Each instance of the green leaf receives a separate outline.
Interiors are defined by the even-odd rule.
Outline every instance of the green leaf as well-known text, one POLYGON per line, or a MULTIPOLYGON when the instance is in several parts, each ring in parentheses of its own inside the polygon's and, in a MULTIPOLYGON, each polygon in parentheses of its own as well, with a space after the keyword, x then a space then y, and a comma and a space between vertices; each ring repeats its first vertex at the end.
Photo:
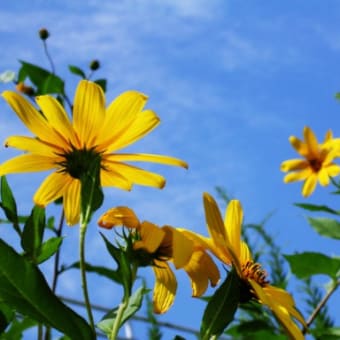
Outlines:
POLYGON ((107 84, 107 80, 105 79, 98 79, 93 82, 97 84, 102 88, 102 89, 105 93, 106 92, 107 84))
POLYGON ((313 218, 309 217, 308 220, 309 223, 315 231, 317 231, 320 235, 336 239, 340 239, 340 223, 337 221, 333 219, 325 218, 313 218))
POLYGON ((63 240, 63 237, 53 237, 42 243, 40 251, 38 256, 37 257, 36 262, 39 264, 47 260, 57 252, 61 245, 63 240))
POLYGON ((209 339, 213 336, 219 336, 229 324, 233 321, 236 310, 240 301, 240 294, 241 284, 239 279, 235 270, 231 270, 226 279, 221 286, 217 289, 207 305, 203 316, 200 333, 202 339, 209 339))
POLYGON ((59 300, 50 289, 43 275, 37 267, 23 257, 18 254, 8 245, 0 239, 0 299, 5 303, 24 315, 26 315, 39 322, 52 327, 69 336, 74 339, 82 339, 91 340, 95 338, 93 333, 86 321, 59 300))
POLYGON ((69 65, 68 67, 69 67, 70 72, 76 75, 79 75, 81 78, 86 79, 86 76, 83 70, 78 67, 73 65, 69 65))
MULTIPOLYGON (((143 296, 149 291, 143 287, 138 288, 134 294, 128 299, 126 308, 125 309, 121 320, 119 326, 119 328, 130 318, 139 310, 142 304, 143 296)), ((105 334, 110 335, 112 330, 113 325, 117 314, 117 307, 112 310, 103 317, 103 318, 97 325, 98 328, 102 330, 105 334)))
POLYGON ((37 206, 34 206, 29 217, 26 222, 24 227, 23 232, 21 243, 22 247, 31 260, 36 261, 37 256, 40 254, 40 250, 42 242, 45 225, 45 209, 37 206))
POLYGON ((19 71, 18 77, 18 81, 24 81, 28 77, 31 81, 37 88, 37 94, 41 95, 42 94, 46 94, 55 93, 57 94, 64 93, 64 84, 63 80, 54 74, 36 65, 22 61, 20 61, 22 65, 19 71))
POLYGON ((316 211, 321 212, 325 212, 337 215, 339 215, 339 211, 337 211, 328 207, 329 206, 322 205, 318 205, 302 203, 295 203, 294 205, 306 210, 315 212, 316 211))
POLYGON ((18 223, 17 207, 16 204, 15 199, 11 190, 9 186, 5 176, 2 176, 1 179, 1 192, 0 190, 1 196, 1 206, 8 220, 17 225, 18 223))
POLYGON ((12 320, 15 314, 14 311, 5 304, 1 302, 0 303, 0 334, 4 331, 12 320))
POLYGON ((13 320, 10 327, 6 332, 7 333, 0 334, 0 339, 3 340, 22 340, 23 338, 23 333, 24 331, 37 325, 37 322, 27 317, 25 317, 21 320, 13 320))
POLYGON ((306 278, 312 276, 310 275, 322 274, 330 276, 332 278, 336 278, 337 274, 340 270, 340 258, 332 258, 320 253, 314 252, 303 252, 303 253, 291 255, 284 255, 290 265, 292 272, 299 278, 306 278))
MULTIPOLYGON (((87 272, 92 272, 105 277, 117 283, 122 283, 122 279, 120 274, 117 270, 113 270, 105 267, 99 266, 95 266, 88 263, 85 263, 85 267, 87 272)), ((79 269, 80 268, 79 261, 78 261, 66 268, 68 269, 75 268, 79 269)))

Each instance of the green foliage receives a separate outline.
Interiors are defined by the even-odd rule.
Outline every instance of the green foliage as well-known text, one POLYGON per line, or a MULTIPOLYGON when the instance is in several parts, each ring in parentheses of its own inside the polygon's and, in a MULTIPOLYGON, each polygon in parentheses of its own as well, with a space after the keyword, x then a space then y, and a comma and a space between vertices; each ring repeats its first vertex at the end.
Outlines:
POLYGON ((310 217, 309 216, 308 221, 312 228, 320 234, 320 235, 336 239, 340 239, 340 222, 337 221, 333 219, 320 217, 321 218, 314 218, 310 217))
POLYGON ((86 76, 83 70, 78 67, 73 65, 69 65, 69 68, 70 72, 81 77, 82 79, 86 79, 86 76))
POLYGON ((307 278, 313 275, 320 274, 327 275, 334 279, 338 277, 340 273, 340 258, 332 258, 320 253, 312 252, 305 252, 299 254, 289 255, 285 255, 285 257, 289 263, 292 271, 298 278, 302 279, 307 278))
POLYGON ((0 239, 0 300, 14 308, 19 312, 33 319, 55 328, 68 335, 72 338, 93 339, 94 336, 88 324, 78 315, 61 302, 53 293, 50 289, 43 275, 37 267, 27 260, 18 254, 9 246, 0 239))

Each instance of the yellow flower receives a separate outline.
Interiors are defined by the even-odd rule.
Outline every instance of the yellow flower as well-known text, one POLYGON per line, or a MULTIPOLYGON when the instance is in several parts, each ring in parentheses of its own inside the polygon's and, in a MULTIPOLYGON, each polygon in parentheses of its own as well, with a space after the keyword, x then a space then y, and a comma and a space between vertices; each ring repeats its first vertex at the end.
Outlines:
POLYGON ((38 111, 33 105, 17 93, 10 91, 5 91, 2 95, 11 107, 35 137, 13 136, 6 140, 5 145, 22 150, 28 153, 11 159, 0 165, 0 175, 50 170, 56 170, 45 179, 35 194, 33 200, 38 206, 45 206, 62 196, 67 223, 71 226, 79 221, 80 209, 80 178, 90 164, 99 158, 101 167, 100 174, 101 186, 110 186, 131 191, 133 184, 143 185, 161 188, 165 185, 165 179, 158 174, 124 163, 131 161, 146 161, 188 168, 186 163, 178 159, 166 156, 149 154, 115 153, 120 149, 124 148, 145 136, 159 124, 159 117, 151 110, 143 110, 147 100, 145 95, 136 91, 126 91, 119 96, 105 109, 105 97, 101 88, 93 82, 81 80, 77 88, 74 100, 73 117, 71 122, 62 105, 52 96, 46 95, 36 97, 36 101, 42 112, 38 111))
POLYGON ((204 193, 204 204, 207 226, 210 237, 205 237, 192 233, 191 237, 202 244, 206 248, 211 250, 222 262, 235 268, 238 275, 248 288, 250 297, 255 299, 260 303, 269 307, 289 335, 295 340, 304 339, 302 332, 292 318, 298 320, 302 325, 306 326, 303 316, 297 310, 292 296, 284 290, 270 285, 266 273, 258 263, 254 263, 249 249, 246 243, 241 240, 241 231, 243 216, 242 206, 238 200, 231 200, 227 208, 225 219, 223 220, 216 202, 210 194, 204 193))
POLYGON ((102 227, 109 229, 116 226, 123 225, 131 229, 136 229, 138 236, 133 245, 139 265, 151 265, 156 277, 153 295, 154 313, 165 313, 173 304, 177 289, 177 281, 175 276, 169 265, 169 261, 173 263, 176 269, 184 269, 190 278, 192 287, 192 293, 194 297, 201 296, 206 290, 209 283, 214 287, 218 282, 220 277, 219 272, 215 264, 200 244, 193 241, 188 238, 181 232, 175 228, 168 226, 159 227, 154 224, 147 221, 140 222, 132 210, 126 207, 116 207, 109 210, 100 217, 98 224, 102 227))
POLYGON ((302 190, 302 195, 306 197, 312 194, 318 181, 322 186, 326 186, 330 183, 330 178, 340 174, 340 166, 334 163, 333 162, 334 158, 338 157, 339 153, 332 145, 333 138, 331 130, 327 132, 323 143, 319 144, 315 135, 309 127, 304 127, 304 142, 294 136, 290 136, 289 141, 296 150, 304 159, 293 159, 282 162, 281 169, 284 172, 293 171, 284 176, 284 182, 287 183, 295 181, 305 181, 302 190))

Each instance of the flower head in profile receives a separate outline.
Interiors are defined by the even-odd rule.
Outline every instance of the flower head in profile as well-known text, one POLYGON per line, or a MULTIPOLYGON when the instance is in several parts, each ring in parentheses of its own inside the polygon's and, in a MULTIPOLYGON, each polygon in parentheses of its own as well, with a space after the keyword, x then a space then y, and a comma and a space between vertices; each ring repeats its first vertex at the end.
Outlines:
MULTIPOLYGON (((231 200, 226 211, 225 219, 223 220, 216 202, 213 197, 206 193, 203 196, 207 226, 210 237, 198 236, 197 243, 200 242, 225 264, 233 266, 236 271, 238 276, 243 283, 244 289, 242 287, 242 299, 246 301, 250 299, 254 299, 270 308, 277 319, 291 337, 297 340, 305 338, 294 320, 295 319, 305 326, 305 322, 303 317, 295 307, 294 301, 291 295, 284 290, 270 285, 265 271, 260 264, 253 261, 251 253, 246 243, 241 240, 241 231, 243 216, 242 206, 238 200, 231 200)), ((197 237, 193 233, 192 238, 197 237)))
POLYGON ((339 157, 339 152, 333 146, 332 140, 334 140, 330 130, 327 132, 323 143, 319 144, 315 135, 309 127, 304 127, 304 141, 292 135, 289 139, 290 143, 303 158, 301 159, 293 159, 282 162, 281 169, 284 172, 289 172, 284 178, 284 183, 289 183, 295 181, 305 181, 302 190, 302 196, 307 197, 313 193, 318 182, 323 186, 327 186, 330 182, 330 178, 340 174, 340 166, 333 162, 336 157, 339 157))
POLYGON ((132 210, 126 207, 116 207, 109 210, 100 217, 98 223, 101 227, 109 229, 113 227, 122 225, 135 231, 133 245, 133 257, 138 266, 152 266, 155 276, 155 284, 153 294, 154 313, 165 313, 173 304, 177 289, 177 280, 169 264, 171 261, 176 269, 184 269, 190 278, 192 287, 192 293, 194 297, 201 296, 206 290, 209 283, 214 287, 218 282, 220 277, 219 272, 214 262, 201 245, 188 238, 181 232, 175 228, 170 226, 164 226, 160 228, 156 225, 147 221, 140 222, 132 210))
POLYGON ((159 117, 151 110, 143 110, 148 98, 145 95, 136 91, 127 91, 118 96, 111 104, 106 107, 104 94, 100 86, 87 80, 81 80, 78 86, 75 95, 71 121, 63 106, 53 97, 49 95, 37 96, 36 100, 41 112, 18 93, 11 91, 2 92, 3 97, 35 137, 17 136, 8 137, 4 145, 25 151, 26 153, 11 159, 0 165, 0 175, 50 170, 55 170, 52 174, 48 175, 36 192, 33 199, 36 205, 44 206, 62 197, 67 224, 72 225, 78 222, 80 214, 80 204, 81 176, 88 171, 93 162, 100 162, 100 184, 130 191, 135 184, 162 188, 165 184, 165 179, 157 174, 126 163, 132 161, 145 161, 177 166, 187 167, 186 163, 178 159, 162 155, 122 153, 117 153, 118 150, 124 148, 142 138, 159 124, 159 117))

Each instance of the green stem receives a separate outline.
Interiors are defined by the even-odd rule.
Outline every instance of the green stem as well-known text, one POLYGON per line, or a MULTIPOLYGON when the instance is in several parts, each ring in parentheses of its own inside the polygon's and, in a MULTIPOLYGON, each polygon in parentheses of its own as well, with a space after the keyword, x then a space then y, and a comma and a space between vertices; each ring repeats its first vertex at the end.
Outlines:
POLYGON ((86 276, 85 253, 85 237, 87 229, 87 222, 86 224, 87 219, 85 217, 85 222, 81 217, 80 228, 80 232, 79 243, 80 241, 79 250, 79 261, 81 276, 82 287, 84 299, 85 304, 89 322, 92 329, 95 331, 94 319, 93 318, 91 306, 89 298, 87 283, 86 276))
POLYGON ((119 305, 116 316, 114 320, 114 321, 109 339, 110 340, 114 340, 117 338, 118 332, 120 328, 121 322, 125 311, 128 305, 128 299, 125 298, 121 304, 119 305))

